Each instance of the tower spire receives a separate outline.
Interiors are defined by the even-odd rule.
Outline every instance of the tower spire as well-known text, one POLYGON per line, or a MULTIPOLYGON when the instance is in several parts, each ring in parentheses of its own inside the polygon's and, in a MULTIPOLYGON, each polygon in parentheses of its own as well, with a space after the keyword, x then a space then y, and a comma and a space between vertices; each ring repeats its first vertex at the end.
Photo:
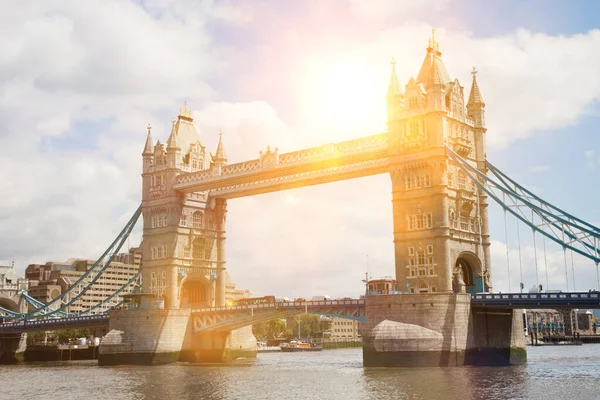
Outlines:
POLYGON ((178 149, 179 147, 177 141, 177 131, 176 127, 177 119, 173 117, 172 122, 172 129, 169 137, 167 141, 167 149, 178 149))
POLYGON ((467 105, 468 106, 482 105, 485 106, 485 102, 484 101, 477 83, 476 77, 477 71, 474 66, 471 73, 473 77, 471 90, 470 93, 467 105))
POLYGON ((221 165, 225 165, 228 161, 225 153, 224 148, 222 141, 222 139, 223 133, 221 129, 219 132, 219 140, 216 151, 215 155, 211 154, 212 162, 215 166, 221 165))
POLYGON ((387 94, 388 98, 394 95, 401 94, 402 92, 397 78, 395 64, 396 64, 396 60, 393 56, 391 62, 391 76, 387 94))
POLYGON ((151 130, 152 128, 150 123, 148 123, 147 128, 147 137, 144 148, 143 155, 151 155, 153 152, 153 147, 152 143, 151 130))

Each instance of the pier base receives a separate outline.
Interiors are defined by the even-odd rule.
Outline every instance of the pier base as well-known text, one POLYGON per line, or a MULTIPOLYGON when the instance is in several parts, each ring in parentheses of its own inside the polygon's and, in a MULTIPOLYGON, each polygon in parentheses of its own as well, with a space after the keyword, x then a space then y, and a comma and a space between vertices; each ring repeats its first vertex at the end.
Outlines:
POLYGON ((141 309, 139 310, 117 310, 111 312, 109 322, 109 332, 100 342, 98 361, 99 365, 116 365, 131 364, 144 365, 173 363, 179 361, 204 363, 213 362, 228 362, 241 357, 251 358, 256 357, 256 339, 252 333, 252 327, 248 326, 229 332, 194 332, 192 320, 189 309, 141 309))
POLYGON ((182 361, 198 363, 214 363, 229 362, 241 358, 256 358, 257 351, 256 344, 256 339, 252 332, 252 327, 248 326, 228 332, 204 332, 194 333, 190 331, 186 336, 180 360, 182 361))
POLYGON ((111 311, 109 322, 109 332, 102 340, 100 346, 98 360, 99 365, 141 364, 141 365, 173 363, 179 360, 183 341, 189 320, 190 309, 141 309, 139 310, 119 310, 111 311))
POLYGON ((0 364, 12 364, 23 360, 26 347, 26 341, 27 335, 24 333, 10 333, 6 334, 0 335, 0 364))
POLYGON ((525 341, 520 313, 510 310, 471 309, 470 295, 445 293, 431 294, 424 294, 379 295, 366 297, 366 314, 367 318, 363 340, 363 362, 365 367, 378 366, 450 366, 473 365, 508 365, 526 362, 525 341))

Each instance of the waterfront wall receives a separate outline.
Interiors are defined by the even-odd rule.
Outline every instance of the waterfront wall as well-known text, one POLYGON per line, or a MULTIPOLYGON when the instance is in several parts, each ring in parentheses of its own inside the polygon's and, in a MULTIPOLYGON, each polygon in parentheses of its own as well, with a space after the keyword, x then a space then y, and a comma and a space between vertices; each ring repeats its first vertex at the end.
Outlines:
POLYGON ((365 366, 447 366, 470 365, 502 365, 523 362, 525 358, 525 345, 520 314, 509 310, 488 311, 471 309, 469 294, 436 293, 419 294, 383 295, 366 297, 366 314, 365 335, 363 339, 363 362, 365 366))
POLYGON ((24 333, 16 333, 14 334, 10 334, 0 335, 0 365, 4 364, 8 364, 15 363, 23 359, 23 355, 26 349, 26 341, 27 335, 24 333))

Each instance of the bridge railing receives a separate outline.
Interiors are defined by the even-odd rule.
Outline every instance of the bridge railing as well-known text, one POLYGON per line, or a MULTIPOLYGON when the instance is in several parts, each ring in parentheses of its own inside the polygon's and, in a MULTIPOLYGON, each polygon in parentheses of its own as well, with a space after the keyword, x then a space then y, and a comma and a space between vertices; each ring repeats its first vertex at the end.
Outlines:
POLYGON ((105 314, 100 314, 98 315, 94 315, 74 317, 56 318, 29 320, 21 320, 17 322, 9 322, 0 324, 0 332, 4 331, 25 330, 28 328, 35 328, 46 327, 49 329, 61 326, 68 326, 87 325, 91 323, 108 322, 109 316, 105 314))
POLYGON ((525 293, 513 294, 476 294, 471 296, 475 300, 498 300, 502 301, 509 300, 551 300, 576 299, 600 299, 600 292, 584 292, 582 293, 531 293, 523 294, 525 293))
POLYGON ((200 313, 226 311, 240 311, 254 309, 252 310, 287 308, 294 308, 336 306, 364 306, 364 299, 349 299, 347 300, 335 300, 313 301, 299 301, 281 302, 258 304, 225 306, 219 307, 214 307, 198 309, 193 309, 191 313, 200 313))

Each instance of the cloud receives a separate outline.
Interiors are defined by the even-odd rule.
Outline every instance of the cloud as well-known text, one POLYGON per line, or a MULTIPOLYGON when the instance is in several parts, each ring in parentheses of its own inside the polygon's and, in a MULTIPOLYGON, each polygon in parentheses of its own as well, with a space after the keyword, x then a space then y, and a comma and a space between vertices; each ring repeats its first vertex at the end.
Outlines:
MULTIPOLYGON (((385 96, 390 72, 389 59, 396 55, 398 75, 403 84, 419 72, 431 26, 423 22, 396 23, 395 15, 420 15, 415 2, 350 2, 352 17, 323 6, 312 20, 298 21, 289 14, 275 18, 275 11, 236 2, 127 2, 105 1, 82 4, 69 2, 22 6, 17 2, 0 15, 0 158, 0 221, 0 264, 15 258, 21 271, 28 263, 100 255, 140 202, 141 158, 146 122, 152 122, 154 138, 166 139, 171 117, 187 98, 205 145, 214 153, 221 128, 230 163, 256 158, 269 145, 284 152, 381 132, 385 127, 385 96)), ((393 233, 389 176, 378 176, 233 200, 229 205, 228 266, 233 282, 256 293, 290 297, 315 295, 354 296, 362 292, 367 253, 373 277, 394 274, 393 233)), ((473 63, 479 70, 478 80, 486 105, 489 145, 499 147, 575 123, 596 106, 599 94, 600 31, 568 36, 542 34, 522 29, 491 37, 480 37, 468 31, 438 29, 435 33, 451 76, 457 76, 468 94, 473 63)), ((508 290, 508 276, 502 274, 506 249, 494 241, 493 277, 495 288, 508 290)), ((549 282, 552 287, 561 286, 561 250, 548 253, 549 282)), ((519 281, 517 254, 511 244, 511 286, 514 291, 519 281)), ((586 271, 576 277, 577 288, 595 278, 586 271)), ((531 265, 534 248, 523 245, 522 259, 531 265)), ((524 280, 529 287, 535 281, 530 268, 524 270, 524 280)), ((540 173, 545 165, 534 167, 540 173)))
POLYGON ((449 5, 449 0, 424 0, 420 1, 400 0, 381 0, 377 1, 361 0, 349 0, 349 8, 351 13, 358 17, 371 21, 383 21, 396 19, 400 17, 406 18, 409 15, 425 11, 437 11, 445 9, 449 5))
POLYGON ((213 94, 207 79, 218 63, 206 25, 208 18, 194 11, 177 20, 171 15, 153 17, 132 2, 105 1, 82 4, 66 2, 31 5, 11 5, 0 16, 0 141, 2 149, 0 193, 3 199, 0 205, 0 216, 3 228, 0 232, 0 263, 15 259, 20 270, 28 264, 77 256, 91 258, 102 253, 140 203, 141 152, 145 135, 145 125, 149 121, 160 127, 169 124, 157 115, 176 110, 184 97, 199 103, 209 101, 213 94))
POLYGON ((594 150, 588 150, 584 152, 585 157, 587 166, 590 170, 594 170, 598 167, 600 167, 600 156, 597 157, 594 150))
POLYGON ((547 165, 538 165, 531 168, 532 173, 533 172, 543 172, 547 171, 551 169, 551 166, 547 165))

